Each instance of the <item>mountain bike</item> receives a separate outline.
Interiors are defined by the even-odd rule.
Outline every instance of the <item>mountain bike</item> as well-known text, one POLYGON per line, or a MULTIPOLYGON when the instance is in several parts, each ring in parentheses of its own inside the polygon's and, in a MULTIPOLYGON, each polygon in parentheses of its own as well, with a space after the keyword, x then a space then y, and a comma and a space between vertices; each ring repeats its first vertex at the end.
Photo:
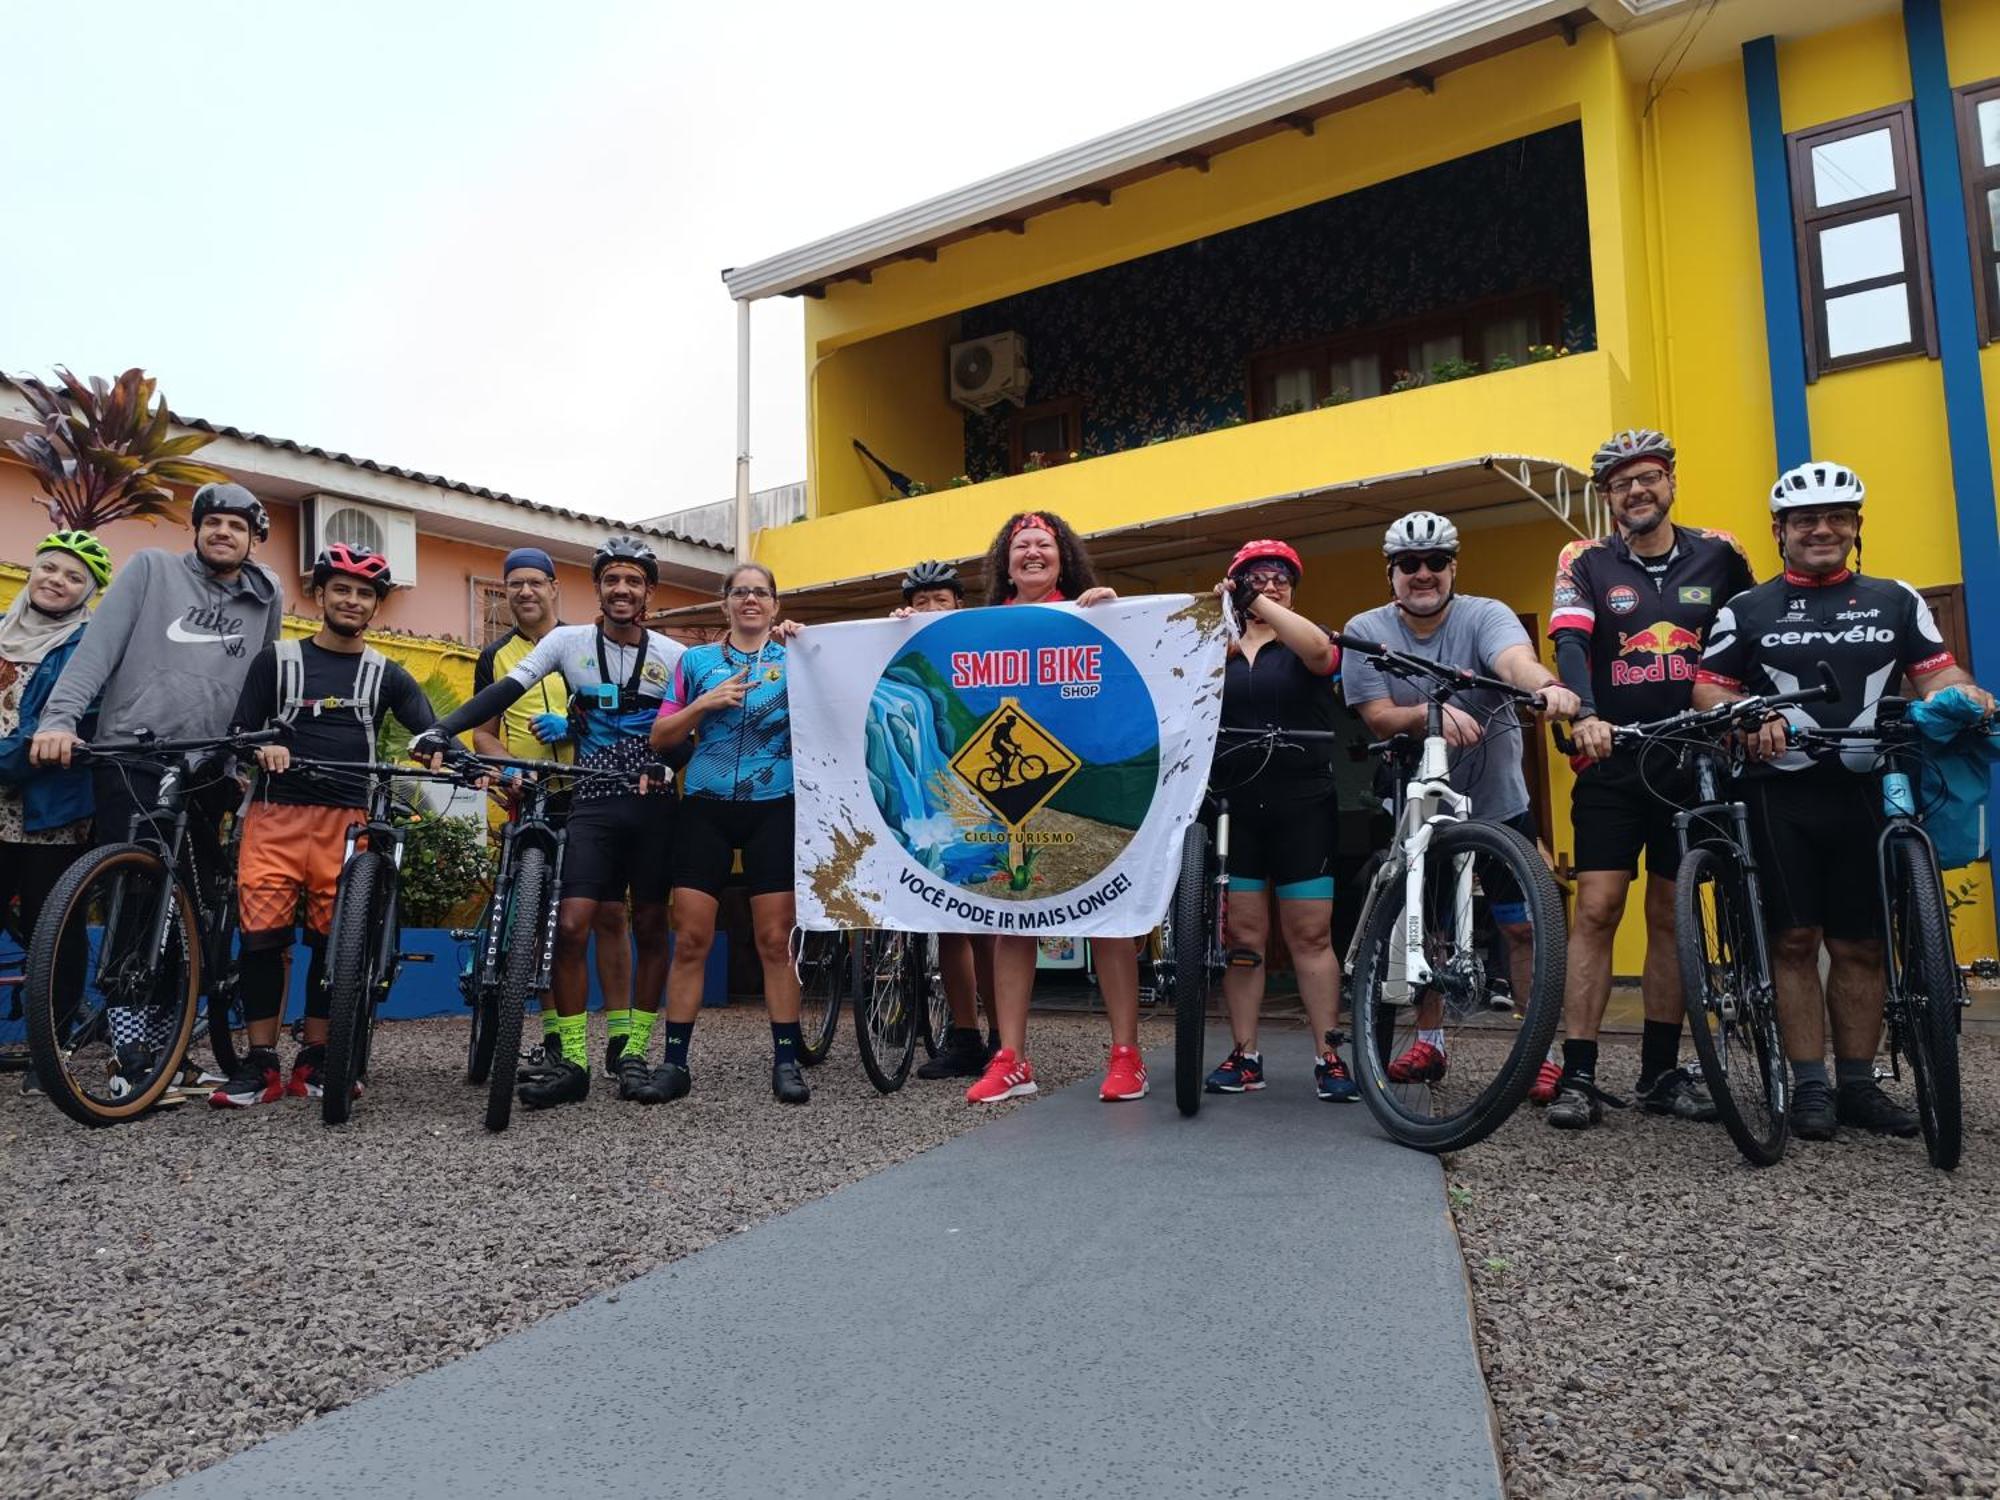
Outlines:
POLYGON ((920 968, 923 1002, 918 1011, 919 1037, 927 1059, 935 1057, 945 1047, 951 1024, 951 1011, 942 973, 939 938, 936 933, 912 935, 919 948, 917 962, 920 968))
POLYGON ((1436 1154, 1461 1149, 1483 1139, 1507 1119, 1528 1091, 1561 1018, 1566 954, 1566 923, 1561 893, 1535 845, 1511 826, 1474 818, 1470 798, 1451 787, 1444 710, 1454 695, 1479 688, 1539 709, 1541 698, 1507 683, 1358 638, 1334 636, 1341 648, 1373 659, 1384 673, 1410 683, 1427 699, 1425 733, 1420 744, 1401 734, 1370 747, 1411 772, 1394 783, 1395 838, 1365 890, 1363 906, 1343 968, 1353 1016, 1355 1069, 1362 1097, 1381 1126, 1402 1144, 1436 1154), (1422 1077, 1392 1078, 1391 1068, 1425 1032, 1444 1036, 1442 1064, 1422 1077), (1519 981, 1500 988, 1494 954, 1503 947, 1519 981))
POLYGON ((106 1126, 135 1118, 156 1106, 183 1077, 194 1032, 204 1018, 220 1072, 233 1073, 242 1055, 233 861, 195 801, 220 786, 233 804, 241 793, 232 775, 217 760, 281 738, 280 729, 213 738, 103 742, 77 747, 76 762, 144 767, 162 771, 152 810, 135 814, 126 839, 83 854, 57 882, 28 941, 24 987, 29 1049, 40 1088, 60 1110, 85 1126, 106 1126))
POLYGON ((913 1060, 919 1030, 926 1027, 932 966, 927 960, 927 949, 934 951, 935 938, 928 934, 881 930, 860 934, 855 946, 859 975, 853 1004, 857 1047, 866 1076, 881 1094, 899 1090, 907 1079, 913 1060))
MULTIPOLYGON (((1674 820, 1681 853, 1675 885, 1675 929, 1684 1005, 1706 1088, 1728 1133, 1746 1159, 1757 1165, 1773 1165, 1784 1154, 1789 1132, 1789 1080, 1768 943, 1762 919, 1762 877, 1749 835, 1746 804, 1721 792, 1722 780, 1741 763, 1741 746, 1724 738, 1789 706, 1836 699, 1838 688, 1823 669, 1820 684, 1791 693, 1740 699, 1646 723, 1612 726, 1613 746, 1640 751, 1654 746, 1674 751, 1676 768, 1693 766, 1695 802, 1676 811, 1674 820)), ((1575 747, 1558 731, 1557 746, 1568 754, 1575 747)))
MULTIPOLYGON (((1180 873, 1160 930, 1154 969, 1155 999, 1172 1005, 1175 1017, 1175 1101, 1182 1116, 1194 1116, 1200 1109, 1205 1083, 1205 1048, 1209 996, 1228 962, 1227 921, 1230 824, 1227 797, 1211 788, 1204 793, 1202 816, 1191 824, 1183 841, 1180 873)), ((1262 751, 1266 766, 1282 751, 1309 753, 1312 742, 1333 742, 1341 737, 1332 731, 1282 729, 1271 725, 1261 729, 1220 728, 1213 766, 1220 766, 1225 758, 1262 751)))
MULTIPOLYGON (((498 866, 479 928, 455 932, 457 940, 477 943, 477 955, 459 986, 472 1015, 466 1074, 468 1084, 487 1086, 484 1121, 487 1130, 501 1132, 511 1124, 527 1002, 531 996, 547 996, 551 984, 567 830, 549 818, 556 777, 572 785, 608 779, 630 784, 634 773, 589 770, 546 762, 481 755, 457 762, 469 772, 482 768, 519 773, 516 801, 503 828, 498 866)), ((649 766, 640 775, 665 780, 666 768, 649 766)))
POLYGON ((377 1015, 405 962, 429 963, 433 955, 401 951, 399 884, 408 813, 395 799, 396 781, 431 780, 466 786, 470 781, 464 768, 436 772, 377 762, 295 761, 294 768, 348 772, 368 777, 369 797, 366 813, 348 826, 326 948, 325 981, 329 1012, 321 1104, 323 1121, 330 1126, 347 1123, 367 1073, 377 1015))
POLYGON ((1878 770, 1884 824, 1876 845, 1878 887, 1884 923, 1884 1008, 1892 1076, 1900 1080, 1903 1062, 1909 1065, 1927 1157, 1939 1170, 1955 1170, 1962 1155, 1962 1107, 1959 1048, 1962 1012, 1968 1001, 1953 946, 1942 880, 1934 845, 1920 823, 1916 795, 1920 733, 1907 719, 1908 699, 1878 698, 1873 728, 1828 729, 1795 726, 1789 738, 1801 747, 1873 745, 1882 755, 1878 770))
POLYGON ((837 1030, 842 1001, 858 985, 860 969, 855 948, 855 934, 847 931, 797 931, 794 937, 794 966, 799 980, 801 999, 801 1028, 800 1063, 815 1067, 828 1056, 837 1030))

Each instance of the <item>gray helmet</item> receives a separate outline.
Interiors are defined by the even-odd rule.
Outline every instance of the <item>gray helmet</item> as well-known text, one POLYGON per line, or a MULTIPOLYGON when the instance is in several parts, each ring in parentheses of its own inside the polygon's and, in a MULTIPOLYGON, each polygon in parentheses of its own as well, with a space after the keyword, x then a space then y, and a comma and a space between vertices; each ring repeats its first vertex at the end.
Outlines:
POLYGON ((1459 548, 1459 536, 1456 526, 1447 517, 1428 511, 1416 511, 1403 516, 1391 525, 1385 534, 1383 548, 1385 556, 1391 557, 1408 552, 1441 550, 1456 554, 1459 548))
POLYGON ((1859 510, 1865 498, 1865 487, 1857 474, 1844 466, 1824 461, 1813 461, 1795 467, 1780 475, 1770 493, 1770 507, 1774 516, 1795 508, 1831 506, 1852 506, 1859 510))
POLYGON ((901 592, 906 603, 916 592, 947 587, 960 599, 964 598, 964 587, 956 566, 945 561, 925 560, 913 566, 902 581, 901 592))
POLYGON ((1671 470, 1675 465, 1676 450, 1666 435, 1653 429, 1636 428, 1622 431, 1605 440, 1598 448, 1592 458, 1592 480, 1600 485, 1614 469, 1641 458, 1651 457, 1659 459, 1671 470))
POLYGON ((609 537, 594 553, 592 571, 593 580, 600 578, 603 571, 614 562, 632 563, 641 569, 650 585, 657 585, 659 578, 658 560, 653 550, 647 543, 629 534, 620 534, 609 537))
POLYGON ((257 541, 267 540, 269 532, 268 513, 261 501, 248 489, 232 482, 213 482, 201 486, 195 493, 192 504, 192 522, 198 530, 205 517, 211 514, 232 514, 244 517, 257 541))

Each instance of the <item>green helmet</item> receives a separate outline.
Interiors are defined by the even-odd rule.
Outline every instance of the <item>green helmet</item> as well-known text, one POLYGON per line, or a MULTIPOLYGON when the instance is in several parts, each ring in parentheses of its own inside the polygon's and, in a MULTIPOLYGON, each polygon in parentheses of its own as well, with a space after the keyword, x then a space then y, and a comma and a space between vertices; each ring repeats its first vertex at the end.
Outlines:
POLYGON ((113 575, 112 559, 107 549, 91 532, 82 530, 59 530, 45 537, 36 547, 36 555, 53 550, 65 551, 81 561, 94 579, 98 588, 108 587, 113 575))

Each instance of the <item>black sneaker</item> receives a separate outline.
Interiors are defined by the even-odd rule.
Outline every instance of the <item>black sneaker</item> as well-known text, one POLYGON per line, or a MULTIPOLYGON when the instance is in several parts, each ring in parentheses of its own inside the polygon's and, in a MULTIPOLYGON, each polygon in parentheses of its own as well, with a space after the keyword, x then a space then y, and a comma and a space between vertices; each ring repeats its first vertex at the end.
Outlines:
POLYGON ((772 1073, 772 1086, 775 1097, 781 1102, 789 1104, 803 1104, 809 1102, 810 1092, 800 1065, 795 1058, 784 1058, 774 1062, 772 1073))
POLYGON ((1791 1133, 1800 1139, 1822 1141, 1835 1138, 1838 1122, 1832 1090, 1829 1084, 1814 1080, 1796 1083, 1790 1109, 1791 1133))
POLYGON ((276 1102, 284 1097, 285 1090, 281 1067, 276 1050, 259 1048, 248 1051, 231 1076, 210 1095, 211 1106, 217 1108, 244 1108, 276 1102))
POLYGON ((620 1099, 629 1101, 642 1100, 653 1075, 643 1056, 635 1053, 625 1053, 622 1048, 623 1038, 613 1039, 619 1050, 614 1075, 618 1082, 620 1099))
POLYGON ((613 1036, 608 1039, 604 1059, 603 1069, 605 1077, 622 1081, 621 1061, 628 1039, 624 1036, 613 1036))
POLYGON ((1551 1127, 1564 1130, 1583 1130, 1598 1125, 1603 1117, 1602 1105, 1595 1091, 1582 1086, 1586 1080, 1565 1076, 1559 1086, 1556 1098, 1546 1109, 1546 1120, 1551 1127))
POLYGON ((568 1103, 581 1102, 587 1098, 590 1090, 590 1077, 587 1068, 563 1058, 552 1062, 544 1073, 522 1084, 519 1089, 520 1102, 526 1109, 540 1109, 568 1103))
POLYGON ((1910 1137, 1919 1134, 1920 1126, 1915 1114, 1895 1102, 1872 1080, 1845 1084, 1839 1086, 1836 1096, 1836 1112, 1839 1123, 1879 1134, 1897 1137, 1910 1137))
POLYGON ((674 1101, 687 1095, 691 1089, 691 1072, 687 1067, 664 1060, 660 1066, 651 1070, 644 1086, 634 1097, 644 1104, 656 1104, 674 1101))
POLYGON ((1711 1097, 1696 1074, 1684 1066, 1662 1072, 1649 1086, 1641 1087, 1637 1093, 1638 1100, 1646 1112, 1696 1122, 1713 1122, 1719 1117, 1711 1097))
POLYGON ((976 1078, 983 1073, 989 1055, 985 1044, 977 1030, 960 1030, 954 1027, 947 1035, 946 1043, 936 1056, 918 1066, 917 1075, 920 1079, 933 1080, 967 1077, 976 1078))

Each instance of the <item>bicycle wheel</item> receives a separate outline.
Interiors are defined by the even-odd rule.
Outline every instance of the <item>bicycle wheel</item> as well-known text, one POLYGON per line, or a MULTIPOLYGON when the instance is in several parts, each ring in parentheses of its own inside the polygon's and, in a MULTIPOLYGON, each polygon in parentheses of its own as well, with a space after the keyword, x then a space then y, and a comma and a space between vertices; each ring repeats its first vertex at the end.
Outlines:
POLYGON ((907 1079, 914 1056, 918 1018, 917 995, 918 943, 913 934, 883 931, 863 935, 857 946, 860 957, 860 979, 854 1002, 855 1036, 864 1072, 878 1091, 885 1094, 898 1090, 907 1079))
POLYGON ((42 1090, 66 1114, 84 1125, 104 1126, 132 1119, 153 1107, 175 1081, 192 1039, 201 991, 200 936, 192 898, 154 849, 121 843, 85 855, 57 880, 29 941, 24 987, 29 1051, 42 1090), (157 951, 153 944, 163 900, 166 904, 166 945, 157 951))
POLYGON ((1202 823, 1191 824, 1183 841, 1180 871, 1162 941, 1172 978, 1175 1015, 1175 1099, 1182 1116, 1192 1116, 1200 1110, 1203 1092, 1208 985, 1208 942, 1213 923, 1211 904, 1213 892, 1209 833, 1202 823))
POLYGON ((1043 757, 1030 753, 1022 755, 1016 771, 1015 780, 1018 785, 1042 780, 1048 775, 1048 763, 1043 757))
POLYGON ((523 849, 515 864, 511 899, 508 903, 504 969, 495 1007, 490 1044, 490 1069, 485 1124, 488 1131, 504 1131, 510 1123, 526 1005, 533 992, 540 960, 547 913, 548 856, 542 848, 523 849))
POLYGON ((1785 1151, 1789 1130, 1789 1088, 1773 985, 1758 969, 1751 924, 1761 919, 1751 903, 1736 849, 1703 844, 1686 852, 1676 876, 1676 932, 1685 1007, 1704 1078, 1723 1124, 1747 1160, 1762 1167, 1776 1163, 1785 1151))
POLYGON ((1911 1063, 1918 1114, 1930 1163, 1943 1170, 1956 1169, 1962 1153, 1962 1124, 1959 1058, 1960 1002, 1959 973, 1941 897, 1935 856, 1926 840, 1900 836, 1891 842, 1891 938, 1901 992, 1888 995, 1892 1045, 1911 1063))
POLYGON ((238 916, 233 884, 217 889, 213 909, 221 912, 220 929, 210 934, 204 953, 203 1025, 218 1072, 223 1078, 233 1077, 249 1047, 241 996, 238 916))
POLYGON ((801 996, 801 1063, 816 1066, 828 1056, 837 1029, 841 1003, 851 984, 854 959, 850 933, 837 931, 801 933, 798 966, 801 996))
POLYGON ((927 1058, 933 1058, 945 1048, 951 1023, 950 1006, 941 971, 940 941, 937 934, 924 934, 917 939, 923 986, 921 1000, 917 1008, 921 1028, 919 1035, 927 1058))
POLYGON ((1439 826, 1427 852, 1419 916, 1432 982, 1418 989, 1407 981, 1404 933, 1407 883, 1381 892, 1362 935, 1351 985, 1355 1064, 1363 1098, 1382 1127, 1402 1144, 1436 1154, 1458 1150, 1482 1140, 1509 1117, 1529 1088, 1560 1021, 1566 957, 1566 927, 1560 893, 1533 843, 1504 825, 1473 820, 1439 826), (1489 956, 1501 902, 1519 902, 1519 915, 1502 912, 1518 935, 1512 996, 1494 991, 1489 956), (1443 1059, 1433 1070, 1394 1077, 1423 1030, 1443 1034, 1443 1059))
POLYGON ((323 1121, 331 1126, 345 1123, 351 1115, 354 1096, 365 1070, 378 979, 378 935, 387 918, 388 883, 395 876, 384 856, 365 849, 353 855, 340 876, 327 952, 326 978, 329 1000, 329 1028, 321 1104, 323 1121))
POLYGON ((490 1077, 494 1043, 494 1031, 498 1001, 496 994, 478 994, 469 1002, 470 1018, 467 1053, 466 1083, 473 1086, 485 1085, 490 1077))

